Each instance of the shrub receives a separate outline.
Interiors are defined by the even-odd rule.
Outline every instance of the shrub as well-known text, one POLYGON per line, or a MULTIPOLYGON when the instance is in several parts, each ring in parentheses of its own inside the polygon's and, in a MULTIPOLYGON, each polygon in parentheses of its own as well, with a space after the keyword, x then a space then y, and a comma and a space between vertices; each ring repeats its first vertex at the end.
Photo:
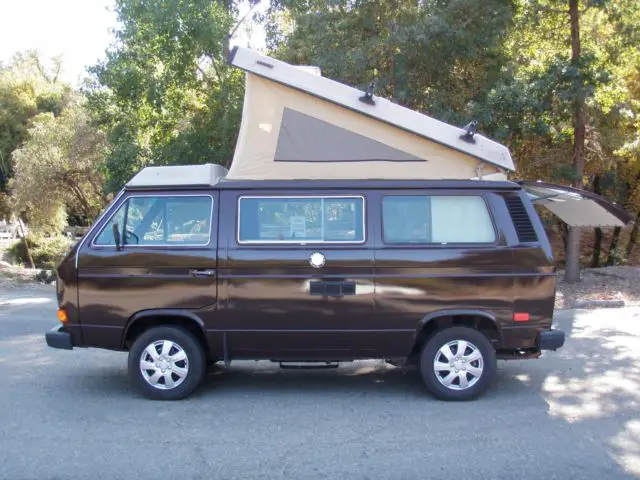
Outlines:
MULTIPOLYGON (((71 246, 71 241, 67 238, 61 235, 46 237, 40 235, 28 234, 27 240, 35 266, 36 268, 49 269, 54 269, 66 254, 71 246)), ((19 240, 12 245, 8 250, 8 255, 12 262, 27 265, 29 263, 24 242, 23 240, 19 240)))

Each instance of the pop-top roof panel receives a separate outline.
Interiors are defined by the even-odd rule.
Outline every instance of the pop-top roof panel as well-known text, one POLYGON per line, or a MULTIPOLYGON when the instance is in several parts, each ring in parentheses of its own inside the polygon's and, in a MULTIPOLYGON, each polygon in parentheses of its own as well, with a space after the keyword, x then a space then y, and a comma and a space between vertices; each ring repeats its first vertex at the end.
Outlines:
POLYGON ((228 172, 226 168, 216 164, 206 164, 202 165, 157 166, 147 167, 142 170, 129 181, 126 186, 130 188, 165 187, 203 187, 214 186, 226 176, 228 172))
MULTIPOLYGON (((265 56, 246 48, 236 47, 230 55, 229 62, 242 70, 353 111, 400 129, 505 170, 514 171, 515 167, 508 148, 479 134, 467 135, 464 129, 445 123, 418 112, 408 109, 383 98, 374 95, 370 101, 366 101, 366 97, 363 92, 357 89, 275 59, 265 56)), ((247 108, 247 98, 245 98, 245 111, 247 108)))

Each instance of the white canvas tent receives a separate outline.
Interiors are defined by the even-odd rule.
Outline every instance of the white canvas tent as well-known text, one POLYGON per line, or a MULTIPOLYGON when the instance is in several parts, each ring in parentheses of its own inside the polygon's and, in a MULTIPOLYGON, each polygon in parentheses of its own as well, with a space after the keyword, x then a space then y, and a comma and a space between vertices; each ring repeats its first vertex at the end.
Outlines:
POLYGON ((515 169, 507 147, 479 135, 465 135, 465 130, 439 121, 376 96, 368 102, 364 92, 321 76, 309 68, 299 68, 238 46, 230 55, 230 63, 246 72, 246 86, 241 127, 233 161, 228 175, 228 179, 348 179, 357 178, 380 179, 444 179, 463 178, 506 179, 504 173, 515 169))

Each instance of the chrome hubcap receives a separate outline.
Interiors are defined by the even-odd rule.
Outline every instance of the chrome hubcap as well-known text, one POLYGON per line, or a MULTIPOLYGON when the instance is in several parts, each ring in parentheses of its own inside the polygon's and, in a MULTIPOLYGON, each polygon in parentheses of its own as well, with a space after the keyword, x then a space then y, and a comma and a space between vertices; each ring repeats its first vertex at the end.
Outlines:
POLYGON ((454 340, 442 346, 435 355, 434 362, 434 371, 440 383, 449 389, 454 390, 464 390, 470 388, 477 383, 483 372, 483 358, 481 352, 475 345, 470 342, 462 340, 454 340))
POLYGON ((170 340, 160 340, 148 345, 143 351, 140 358, 140 369, 143 377, 152 387, 162 390, 167 390, 175 388, 181 384, 187 377, 189 366, 187 355, 180 345, 170 340))

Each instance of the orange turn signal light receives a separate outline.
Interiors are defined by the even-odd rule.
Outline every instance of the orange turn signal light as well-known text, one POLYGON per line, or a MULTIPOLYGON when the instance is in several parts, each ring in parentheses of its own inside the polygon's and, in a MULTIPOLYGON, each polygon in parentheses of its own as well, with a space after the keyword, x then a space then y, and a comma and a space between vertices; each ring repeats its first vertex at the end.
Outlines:
POLYGON ((65 309, 59 308, 57 311, 57 316, 61 323, 65 323, 68 322, 68 317, 67 313, 65 309))

